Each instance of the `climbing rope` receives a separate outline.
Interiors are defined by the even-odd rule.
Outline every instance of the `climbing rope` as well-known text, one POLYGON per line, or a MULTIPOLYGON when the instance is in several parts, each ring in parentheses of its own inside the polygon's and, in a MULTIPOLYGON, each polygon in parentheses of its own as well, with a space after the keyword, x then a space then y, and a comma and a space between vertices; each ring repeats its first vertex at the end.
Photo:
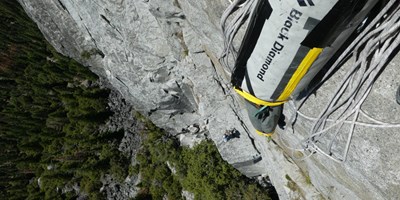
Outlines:
MULTIPOLYGON (((346 160, 355 126, 362 126, 378 128, 399 128, 400 124, 387 123, 373 118, 360 108, 370 93, 375 82, 384 68, 393 52, 399 47, 400 41, 400 2, 397 0, 389 0, 380 12, 358 35, 354 40, 339 57, 320 81, 297 106, 293 101, 290 102, 296 110, 297 115, 313 122, 309 136, 301 141, 298 148, 289 147, 279 135, 279 138, 282 145, 292 151, 292 157, 296 160, 303 160, 308 158, 315 153, 319 153, 337 162, 341 163, 346 160), (310 117, 305 115, 299 111, 313 91, 327 81, 341 65, 347 61, 350 56, 354 56, 356 59, 336 89, 331 100, 317 117, 310 117), (332 148, 339 135, 342 131, 344 124, 350 126, 348 133, 345 147, 343 153, 340 157, 333 155, 332 148), (324 150, 318 144, 319 140, 333 131, 332 139, 328 143, 328 148, 324 150), (293 152, 301 152, 307 155, 302 158, 296 158, 293 152), (371 122, 358 121, 360 114, 371 122)), ((231 4, 225 11, 221 18, 221 23, 224 40, 224 49, 221 56, 221 62, 226 66, 232 66, 228 64, 230 59, 236 60, 238 52, 234 45, 234 41, 235 37, 242 26, 246 21, 255 11, 256 6, 260 0, 229 0, 231 4)), ((224 69, 232 75, 232 69, 224 69)))
MULTIPOLYGON (((236 35, 244 23, 245 23, 249 16, 251 16, 255 10, 258 0, 228 0, 232 3, 226 9, 222 15, 220 23, 221 24, 221 28, 223 32, 224 42, 224 49, 220 57, 221 62, 226 66, 230 66, 228 63, 229 59, 232 58, 236 61, 238 51, 233 44, 236 35), (229 17, 234 13, 236 13, 231 20, 227 23, 229 17)), ((231 75, 232 73, 232 69, 228 69, 231 75)))
MULTIPOLYGON (((399 47, 400 41, 400 8, 399 3, 395 0, 390 0, 377 16, 357 37, 340 56, 325 75, 322 80, 315 88, 319 87, 322 84, 331 76, 350 55, 356 56, 356 59, 351 68, 349 69, 334 93, 332 98, 317 118, 309 117, 298 111, 307 99, 303 99, 298 106, 295 106, 298 115, 314 122, 310 132, 310 135, 301 142, 305 150, 312 152, 317 152, 328 157, 337 162, 341 163, 346 160, 348 153, 355 126, 358 125, 379 128, 395 128, 400 127, 400 124, 395 124, 383 122, 373 118, 360 108, 370 93, 375 82, 384 68, 393 52, 399 47), (347 136, 345 148, 341 157, 335 156, 332 151, 332 147, 345 124, 349 124, 350 128, 347 136), (327 134, 335 129, 333 136, 329 143, 327 150, 324 150, 316 144, 327 134), (361 122, 357 120, 361 114, 372 122, 361 122)), ((308 94, 311 95, 314 89, 308 94)))
MULTIPOLYGON (((243 2, 242 4, 238 3, 237 7, 243 7, 243 2)), ((235 2, 232 0, 227 0, 232 4, 235 2)), ((240 2, 240 1, 239 0, 239 2, 240 2)))

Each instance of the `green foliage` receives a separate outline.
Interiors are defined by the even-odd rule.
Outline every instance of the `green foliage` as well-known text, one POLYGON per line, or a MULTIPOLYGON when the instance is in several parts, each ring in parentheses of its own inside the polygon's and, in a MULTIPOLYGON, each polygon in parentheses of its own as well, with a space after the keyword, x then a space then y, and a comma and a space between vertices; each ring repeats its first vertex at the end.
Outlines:
POLYGON ((88 59, 93 55, 88 51, 84 51, 81 53, 81 57, 87 60, 88 59))
POLYGON ((34 23, 30 20, 16 1, 0 1, 0 57, 0 146, 0 199, 77 199, 75 191, 62 193, 62 189, 78 184, 90 199, 104 199, 103 194, 98 193, 102 184, 99 179, 106 174, 110 174, 118 180, 123 181, 128 173, 128 159, 119 152, 117 145, 123 136, 123 132, 110 133, 98 131, 98 127, 112 114, 107 108, 107 98, 110 91, 96 87, 86 87, 81 84, 84 80, 96 81, 98 77, 75 61, 58 54, 44 39, 34 23))
POLYGON ((146 139, 141 150, 137 156, 139 163, 139 170, 142 178, 139 187, 143 188, 139 196, 143 199, 151 197, 154 199, 161 199, 164 195, 171 199, 182 199, 181 193, 182 189, 189 191, 195 194, 195 199, 219 200, 222 199, 244 199, 249 200, 258 199, 262 200, 269 199, 268 190, 262 188, 251 180, 245 177, 230 165, 223 160, 215 146, 211 141, 205 141, 196 146, 192 149, 180 146, 176 138, 167 134, 147 121, 148 130, 144 135, 146 139), (170 168, 174 169, 175 173, 172 172, 170 168))
POLYGON ((295 191, 299 190, 298 186, 287 173, 285 176, 285 177, 287 180, 288 181, 286 186, 290 189, 290 190, 295 191))

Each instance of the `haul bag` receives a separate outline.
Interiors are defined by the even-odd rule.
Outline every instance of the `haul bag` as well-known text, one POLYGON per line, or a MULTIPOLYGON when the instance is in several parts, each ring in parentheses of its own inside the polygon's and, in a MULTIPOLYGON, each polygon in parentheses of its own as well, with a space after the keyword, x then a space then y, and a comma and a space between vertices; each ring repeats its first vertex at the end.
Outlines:
POLYGON ((274 131, 281 113, 282 106, 292 95, 296 95, 303 90, 320 70, 327 63, 365 18, 368 13, 379 0, 326 0, 322 1, 308 0, 286 0, 278 1, 258 0, 255 11, 251 17, 236 60, 231 82, 238 93, 248 101, 246 104, 251 122, 259 134, 271 135, 274 131), (263 115, 255 116, 262 109, 263 115))
POLYGON ((273 133, 277 124, 282 113, 283 105, 275 106, 268 106, 262 107, 260 108, 259 106, 255 105, 248 101, 245 101, 246 108, 248 113, 249 113, 249 118, 251 122, 256 130, 258 134, 266 136, 272 136, 273 133), (261 130, 263 131, 258 131, 261 130))

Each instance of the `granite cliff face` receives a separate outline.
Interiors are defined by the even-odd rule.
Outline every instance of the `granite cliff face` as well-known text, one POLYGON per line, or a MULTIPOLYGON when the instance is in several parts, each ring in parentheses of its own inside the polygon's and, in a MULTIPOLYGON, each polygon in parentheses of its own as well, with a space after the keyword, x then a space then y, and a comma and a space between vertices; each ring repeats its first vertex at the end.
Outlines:
MULTIPOLYGON (((284 141, 294 146, 305 134, 310 125, 305 119, 299 119, 297 129, 292 132, 291 128, 279 131, 275 138, 278 143, 267 142, 265 138, 255 134, 240 100, 231 90, 227 73, 218 62, 217 58, 222 50, 223 44, 219 22, 220 16, 229 3, 225 0, 140 0, 136 1, 118 0, 100 0, 96 1, 80 0, 18 0, 26 11, 38 25, 48 41, 60 52, 75 59, 88 66, 95 72, 109 81, 113 88, 121 93, 124 98, 137 110, 146 115, 157 125, 175 134, 180 134, 183 141, 187 138, 209 137, 215 142, 223 158, 247 176, 268 175, 276 188, 281 199, 316 199, 320 198, 337 199, 349 198, 354 199, 388 199, 398 197, 400 185, 399 158, 399 149, 396 145, 400 140, 399 130, 363 129, 358 130, 352 143, 352 150, 347 163, 339 165, 324 157, 317 155, 303 161, 295 161, 290 158, 291 152, 280 142, 284 141), (238 130, 239 136, 224 144, 222 137, 225 131, 238 130)), ((393 122, 400 121, 399 107, 390 96, 400 79, 395 59, 389 66, 384 78, 375 90, 375 95, 367 103, 368 108, 377 109, 374 100, 378 99, 384 107, 376 115, 393 122), (385 111, 392 113, 386 116, 385 111)), ((316 115, 319 108, 319 103, 329 99, 330 86, 335 85, 334 78, 325 90, 303 108, 308 115, 316 115)), ((284 111, 288 120, 293 114, 289 104, 284 111)))

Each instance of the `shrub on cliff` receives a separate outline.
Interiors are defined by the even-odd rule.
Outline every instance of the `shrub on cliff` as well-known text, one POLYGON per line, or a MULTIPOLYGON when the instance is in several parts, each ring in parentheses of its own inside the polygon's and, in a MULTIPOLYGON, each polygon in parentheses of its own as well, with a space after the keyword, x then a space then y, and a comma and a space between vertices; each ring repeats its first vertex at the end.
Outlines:
POLYGON ((182 199, 182 190, 186 190, 194 193, 196 199, 218 200, 223 199, 246 199, 250 200, 259 199, 265 200, 270 199, 268 195, 268 190, 259 186, 252 180, 244 176, 238 171, 222 159, 216 147, 212 141, 204 141, 193 148, 181 147, 175 137, 169 135, 160 129, 147 122, 149 130, 143 134, 145 138, 142 149, 137 156, 139 163, 139 170, 142 178, 139 186, 143 190, 136 199, 162 199, 165 195, 169 199, 182 199))

